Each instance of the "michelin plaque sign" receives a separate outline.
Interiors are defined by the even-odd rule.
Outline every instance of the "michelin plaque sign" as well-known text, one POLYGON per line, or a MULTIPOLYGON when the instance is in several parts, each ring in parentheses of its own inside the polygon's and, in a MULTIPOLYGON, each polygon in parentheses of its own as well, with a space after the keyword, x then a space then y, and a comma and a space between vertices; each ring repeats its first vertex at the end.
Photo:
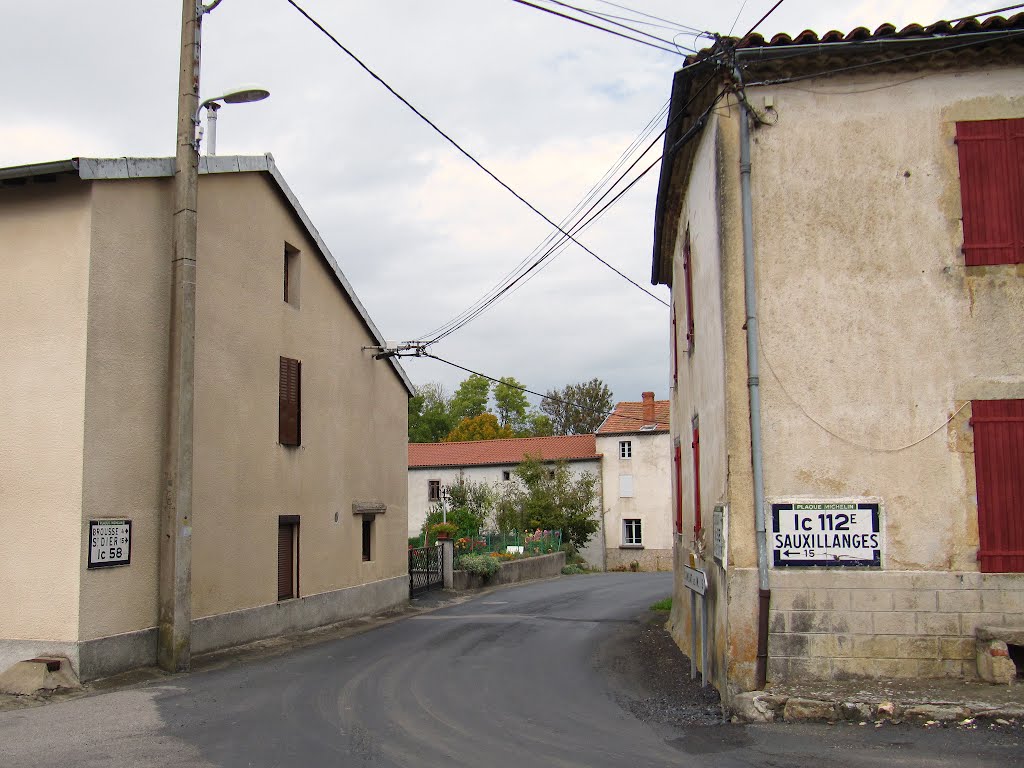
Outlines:
POLYGON ((841 502, 791 502, 772 504, 772 529, 770 539, 774 566, 829 567, 881 566, 879 505, 875 503, 841 502))
POLYGON ((89 552, 88 569, 130 564, 131 542, 131 520, 121 519, 116 520, 108 519, 101 520, 91 520, 89 524, 89 552))

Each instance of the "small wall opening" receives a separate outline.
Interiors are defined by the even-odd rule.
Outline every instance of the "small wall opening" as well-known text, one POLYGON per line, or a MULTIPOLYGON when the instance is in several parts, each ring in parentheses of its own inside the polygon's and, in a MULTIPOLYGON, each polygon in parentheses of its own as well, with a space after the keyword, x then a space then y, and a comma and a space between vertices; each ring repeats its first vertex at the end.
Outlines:
POLYGON ((1024 645, 1007 644, 1008 654, 1016 669, 1016 679, 1024 679, 1024 645))

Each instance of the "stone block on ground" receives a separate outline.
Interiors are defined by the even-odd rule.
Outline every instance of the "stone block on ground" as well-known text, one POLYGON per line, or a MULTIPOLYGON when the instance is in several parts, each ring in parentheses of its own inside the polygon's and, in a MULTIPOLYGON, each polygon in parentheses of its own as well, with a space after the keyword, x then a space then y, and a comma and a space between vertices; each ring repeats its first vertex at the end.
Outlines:
POLYGON ((55 657, 51 658, 39 658, 18 662, 0 674, 0 693, 23 695, 31 695, 44 690, 54 690, 60 688, 69 688, 74 689, 82 687, 71 667, 69 660, 65 658, 55 657))
POLYGON ((1016 677, 1016 667, 1009 655, 1007 643, 997 639, 981 639, 981 628, 979 628, 979 638, 976 645, 977 673, 979 677, 987 682, 999 684, 1010 684, 1016 677))
POLYGON ((959 721, 971 716, 971 711, 964 706, 948 705, 922 704, 906 708, 903 713, 904 719, 922 721, 931 721, 942 722, 959 721))
POLYGON ((836 705, 831 702, 813 699, 808 699, 792 697, 787 700, 784 708, 783 717, 786 722, 803 721, 824 721, 837 719, 836 705))
POLYGON ((730 706, 733 715, 741 721, 751 723, 763 723, 774 722, 776 718, 776 711, 785 704, 786 699, 759 691, 752 691, 739 694, 733 697, 730 706))

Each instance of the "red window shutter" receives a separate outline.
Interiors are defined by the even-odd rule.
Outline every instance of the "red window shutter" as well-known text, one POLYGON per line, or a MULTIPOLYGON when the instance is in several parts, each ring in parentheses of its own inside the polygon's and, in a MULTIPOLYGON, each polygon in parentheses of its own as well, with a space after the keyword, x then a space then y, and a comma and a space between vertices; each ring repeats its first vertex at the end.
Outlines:
POLYGON ((671 309, 672 315, 671 319, 672 339, 672 380, 673 388, 678 387, 678 362, 679 352, 677 327, 676 306, 673 300, 671 309))
POLYGON ((682 483, 681 460, 681 447, 677 440, 674 449, 675 491, 675 529, 677 533, 682 533, 683 528, 682 515, 682 483))
POLYGON ((1024 263, 1024 119, 960 122, 956 123, 956 139, 958 150, 963 220, 965 265, 970 266, 1024 263))
POLYGON ((978 555, 981 572, 1024 572, 1024 400, 997 400, 993 401, 973 401, 971 422, 974 432, 974 440, 980 549, 978 555))
POLYGON ((694 481, 694 530, 695 538, 697 538, 702 528, 702 518, 700 492, 700 462, 699 425, 696 415, 693 420, 693 439, 692 443, 693 457, 694 481))
POLYGON ((279 399, 279 441, 281 445, 297 446, 301 444, 301 362, 292 358, 280 357, 279 399))
POLYGON ((685 285, 685 292, 687 316, 687 351, 691 352, 693 349, 695 338, 693 303, 692 276, 692 268, 691 245, 689 228, 687 228, 685 236, 683 254, 684 258, 683 262, 685 285))

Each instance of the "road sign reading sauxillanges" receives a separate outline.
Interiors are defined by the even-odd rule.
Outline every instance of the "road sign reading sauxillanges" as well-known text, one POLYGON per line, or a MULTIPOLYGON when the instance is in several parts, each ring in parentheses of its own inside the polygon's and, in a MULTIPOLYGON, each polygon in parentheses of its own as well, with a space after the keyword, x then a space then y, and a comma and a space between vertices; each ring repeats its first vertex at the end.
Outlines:
POLYGON ((835 567, 868 566, 880 567, 881 562, 879 505, 875 503, 845 502, 792 502, 772 504, 772 530, 771 543, 774 567, 795 566, 835 567))

